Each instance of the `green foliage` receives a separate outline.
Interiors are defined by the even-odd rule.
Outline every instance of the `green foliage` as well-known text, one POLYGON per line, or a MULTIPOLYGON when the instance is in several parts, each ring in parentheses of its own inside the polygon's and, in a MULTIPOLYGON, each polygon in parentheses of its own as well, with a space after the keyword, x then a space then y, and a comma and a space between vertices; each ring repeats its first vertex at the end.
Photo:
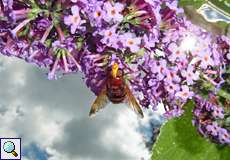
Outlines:
POLYGON ((27 4, 28 2, 30 4, 32 8, 39 8, 35 0, 27 0, 27 4))
POLYGON ((45 42, 46 47, 51 47, 52 43, 52 40, 51 39, 47 39, 45 42))
POLYGON ((230 160, 230 148, 226 146, 221 146, 210 142, 206 139, 200 136, 196 130, 196 129, 192 124, 192 111, 194 104, 191 100, 183 107, 186 109, 184 114, 180 118, 176 118, 172 119, 162 126, 159 137, 153 147, 152 154, 152 160, 209 160, 230 160))
MULTIPOLYGON (((215 86, 214 86, 210 83, 206 81, 203 80, 202 86, 200 86, 201 88, 199 89, 203 89, 207 91, 207 93, 212 92, 216 91, 215 90, 215 86)), ((226 99, 230 100, 230 93, 229 93, 225 90, 228 88, 222 88, 218 90, 217 95, 220 97, 222 97, 226 99)))
POLYGON ((205 0, 179 0, 179 6, 183 7, 188 5, 192 5, 193 7, 197 9, 201 7, 205 2, 205 0))
POLYGON ((230 0, 179 0, 179 6, 183 7, 189 5, 195 6, 193 7, 197 9, 200 8, 204 3, 205 5, 205 3, 210 5, 214 8, 223 13, 224 12, 228 14, 230 14, 230 0))
POLYGON ((18 36, 21 37, 26 36, 29 32, 30 28, 29 25, 26 25, 25 29, 24 30, 20 32, 18 36))
POLYGON ((209 3, 213 4, 213 8, 214 7, 217 9, 223 10, 221 11, 228 13, 226 14, 230 14, 230 0, 208 0, 209 3))
POLYGON ((229 22, 224 20, 218 20, 217 22, 213 22, 210 20, 204 19, 204 20, 193 18, 197 16, 198 17, 202 15, 197 13, 199 12, 196 12, 190 13, 191 11, 188 10, 188 8, 192 9, 195 11, 199 9, 200 9, 203 4, 207 4, 213 11, 213 12, 217 12, 224 17, 230 17, 230 0, 179 0, 179 6, 185 9, 185 14, 189 17, 192 22, 194 21, 197 25, 199 25, 212 32, 218 34, 224 34, 226 35, 230 34, 229 31, 229 22))
POLYGON ((39 8, 34 8, 32 9, 31 10, 29 14, 28 13, 28 18, 32 20, 36 18, 39 13, 43 11, 39 8))

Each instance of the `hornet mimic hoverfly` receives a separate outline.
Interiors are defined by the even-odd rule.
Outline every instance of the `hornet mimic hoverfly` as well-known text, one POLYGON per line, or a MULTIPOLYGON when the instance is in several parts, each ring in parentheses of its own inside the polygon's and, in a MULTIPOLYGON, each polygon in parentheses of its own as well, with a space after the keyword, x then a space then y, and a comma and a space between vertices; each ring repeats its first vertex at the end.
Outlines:
POLYGON ((142 118, 144 117, 142 110, 137 101, 133 95, 131 91, 128 86, 127 86, 123 77, 124 75, 123 71, 120 69, 117 63, 114 63, 109 71, 108 76, 102 88, 102 89, 96 99, 92 105, 89 115, 90 116, 94 115, 97 112, 105 107, 109 101, 115 104, 124 103, 122 102, 127 102, 138 115, 142 118))

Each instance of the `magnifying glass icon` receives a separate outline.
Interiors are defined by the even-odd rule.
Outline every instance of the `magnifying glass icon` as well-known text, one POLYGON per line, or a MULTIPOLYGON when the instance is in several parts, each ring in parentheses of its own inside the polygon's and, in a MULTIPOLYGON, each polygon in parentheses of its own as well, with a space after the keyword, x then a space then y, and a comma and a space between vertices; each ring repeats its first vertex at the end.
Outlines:
POLYGON ((9 153, 16 157, 18 156, 17 152, 15 150, 15 146, 13 142, 12 141, 8 141, 4 143, 3 148, 6 153, 9 153))

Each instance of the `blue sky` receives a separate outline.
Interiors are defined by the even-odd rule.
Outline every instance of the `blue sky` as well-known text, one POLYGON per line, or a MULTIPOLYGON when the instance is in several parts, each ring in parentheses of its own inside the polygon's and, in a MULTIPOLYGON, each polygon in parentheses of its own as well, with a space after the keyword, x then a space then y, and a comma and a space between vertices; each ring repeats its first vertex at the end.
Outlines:
MULTIPOLYGON (((46 79, 45 71, 23 61, 13 58, 4 57, 0 55, 0 137, 18 137, 22 138, 22 144, 23 160, 139 160, 142 158, 148 160, 150 156, 150 150, 146 146, 146 142, 151 141, 152 131, 152 127, 158 124, 163 120, 159 113, 154 113, 145 109, 145 118, 141 121, 126 105, 109 105, 93 119, 88 118, 88 113, 91 105, 95 97, 84 84, 80 74, 66 76, 56 81, 50 81, 46 79)), ((211 16, 218 16, 206 8, 205 12, 211 16)))
POLYGON ((32 143, 31 144, 27 146, 27 147, 23 149, 23 154, 22 152, 23 157, 28 157, 26 158, 33 160, 31 159, 44 160, 48 160, 49 156, 47 152, 44 150, 40 148, 38 148, 40 147, 36 145, 38 144, 32 143))

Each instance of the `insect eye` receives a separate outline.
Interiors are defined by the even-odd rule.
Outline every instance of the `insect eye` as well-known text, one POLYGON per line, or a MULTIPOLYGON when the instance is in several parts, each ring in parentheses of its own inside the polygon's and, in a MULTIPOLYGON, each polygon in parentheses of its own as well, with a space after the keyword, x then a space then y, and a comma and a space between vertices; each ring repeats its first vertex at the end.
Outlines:
POLYGON ((135 6, 130 6, 129 8, 128 6, 129 12, 133 12, 135 10, 134 7, 135 6))

